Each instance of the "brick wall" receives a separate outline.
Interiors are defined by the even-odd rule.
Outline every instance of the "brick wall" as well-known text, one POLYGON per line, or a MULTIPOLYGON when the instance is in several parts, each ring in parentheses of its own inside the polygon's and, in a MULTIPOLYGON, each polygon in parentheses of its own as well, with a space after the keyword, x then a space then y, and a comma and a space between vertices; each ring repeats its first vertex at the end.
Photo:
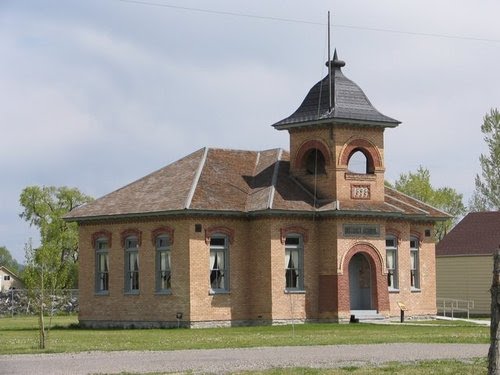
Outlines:
POLYGON ((279 217, 244 218, 192 217, 159 221, 122 222, 80 225, 80 321, 91 326, 108 325, 161 326, 177 325, 176 314, 183 313, 182 323, 195 327, 236 324, 255 324, 315 320, 334 321, 348 319, 350 311, 348 263, 356 253, 364 253, 371 266, 373 307, 385 315, 399 316, 398 302, 404 302, 408 308, 407 316, 435 314, 435 266, 433 237, 424 237, 425 230, 431 225, 413 225, 408 222, 367 219, 324 218, 290 219, 279 217), (232 241, 229 246, 230 270, 230 289, 228 293, 214 294, 209 291, 209 245, 206 241, 205 230, 215 227, 231 230, 232 241), (298 228, 306 234, 304 246, 304 292, 291 293, 285 292, 285 248, 282 242, 283 228, 298 228), (166 225, 173 229, 174 239, 172 246, 172 292, 167 295, 155 293, 155 251, 152 234, 155 229, 166 225), (124 293, 124 252, 121 242, 121 233, 128 229, 139 229, 143 235, 139 251, 140 267, 140 292, 132 295, 124 293), (104 230, 112 232, 112 245, 109 251, 109 293, 103 296, 95 293, 95 251, 92 245, 92 234, 104 230), (389 293, 387 287, 387 271, 385 267, 385 229, 398 234, 399 292, 389 293), (410 289, 409 234, 419 234, 421 239, 420 258, 420 291, 410 289), (381 225, 380 237, 344 237, 342 225, 346 223, 371 223, 381 225), (201 224, 202 232, 195 232, 195 224, 201 224))

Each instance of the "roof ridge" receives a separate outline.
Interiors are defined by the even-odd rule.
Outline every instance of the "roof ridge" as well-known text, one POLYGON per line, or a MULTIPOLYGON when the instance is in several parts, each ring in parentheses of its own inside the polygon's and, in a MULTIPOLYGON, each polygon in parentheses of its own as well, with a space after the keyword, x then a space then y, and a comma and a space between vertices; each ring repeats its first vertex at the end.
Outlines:
POLYGON ((210 148, 208 147, 204 147, 204 152, 195 176, 193 180, 193 183, 186 199, 186 202, 184 206, 185 209, 189 209, 191 205, 193 197, 199 182, 201 175, 203 169, 206 161, 208 152, 210 148))
POLYGON ((277 153, 277 159, 275 163, 274 168, 271 184, 271 188, 268 201, 267 207, 268 209, 272 209, 276 187, 278 176, 279 170, 279 166, 281 159, 283 151, 283 149, 279 148, 275 150, 279 153, 277 153))

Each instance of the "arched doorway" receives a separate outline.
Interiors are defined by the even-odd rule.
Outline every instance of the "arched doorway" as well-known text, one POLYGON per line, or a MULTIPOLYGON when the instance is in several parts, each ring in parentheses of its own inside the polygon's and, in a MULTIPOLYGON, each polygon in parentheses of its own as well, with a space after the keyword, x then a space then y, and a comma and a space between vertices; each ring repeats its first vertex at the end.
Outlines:
POLYGON ((372 272, 370 263, 367 258, 363 253, 356 253, 351 259, 349 263, 349 282, 350 304, 350 310, 372 310, 372 272))

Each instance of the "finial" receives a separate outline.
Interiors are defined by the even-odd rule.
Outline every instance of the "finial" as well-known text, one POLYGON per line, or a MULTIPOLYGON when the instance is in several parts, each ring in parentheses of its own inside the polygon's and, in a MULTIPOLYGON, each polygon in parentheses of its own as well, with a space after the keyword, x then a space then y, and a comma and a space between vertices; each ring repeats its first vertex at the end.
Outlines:
MULTIPOLYGON (((330 65, 334 68, 341 68, 347 64, 343 61, 338 59, 337 51, 335 48, 334 53, 333 59, 330 63, 330 65)), ((325 65, 328 67, 329 66, 329 62, 328 61, 325 65)))

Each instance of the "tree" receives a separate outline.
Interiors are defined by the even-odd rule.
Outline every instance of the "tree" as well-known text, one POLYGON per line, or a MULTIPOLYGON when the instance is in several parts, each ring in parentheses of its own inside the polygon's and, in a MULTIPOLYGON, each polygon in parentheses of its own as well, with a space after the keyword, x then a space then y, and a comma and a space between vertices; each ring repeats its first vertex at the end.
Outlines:
POLYGON ((429 170, 420 166, 415 173, 410 172, 406 174, 401 174, 395 184, 395 188, 400 191, 432 206, 450 214, 452 218, 443 222, 438 222, 435 227, 435 237, 437 241, 441 240, 444 236, 467 211, 463 203, 463 196, 451 188, 447 187, 437 189, 432 186, 430 180, 430 174, 429 170))
MULTIPOLYGON (((24 188, 20 196, 20 203, 24 210, 19 216, 39 229, 41 243, 40 252, 51 252, 50 256, 43 256, 38 259, 43 260, 51 259, 52 265, 57 266, 59 275, 55 287, 60 288, 72 287, 76 285, 76 264, 78 257, 78 237, 77 224, 64 221, 63 216, 77 206, 91 201, 93 198, 85 195, 75 188, 49 186, 31 186, 24 188)), ((35 262, 38 257, 34 257, 35 262)))
POLYGON ((10 270, 16 273, 19 273, 21 267, 20 266, 18 262, 12 256, 8 249, 4 246, 0 246, 0 266, 4 266, 10 270))
POLYGON ((475 191, 469 203, 470 210, 477 211, 500 210, 500 112, 496 109, 491 109, 489 114, 485 115, 481 128, 488 150, 489 154, 480 154, 481 176, 476 175, 475 182, 475 191))

